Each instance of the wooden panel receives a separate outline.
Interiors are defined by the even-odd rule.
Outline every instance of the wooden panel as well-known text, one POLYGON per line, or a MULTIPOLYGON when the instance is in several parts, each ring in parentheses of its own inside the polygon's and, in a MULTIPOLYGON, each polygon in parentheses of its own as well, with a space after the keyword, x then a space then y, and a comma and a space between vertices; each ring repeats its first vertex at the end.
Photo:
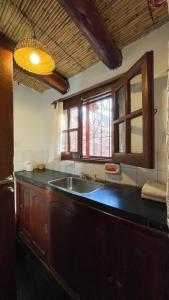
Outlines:
POLYGON ((13 61, 12 54, 10 51, 0 47, 0 181, 13 173, 13 88, 12 84, 13 76, 13 61))
POLYGON ((19 200, 19 210, 20 218, 19 223, 20 221, 19 227, 20 225, 21 232, 29 243, 30 243, 31 235, 31 226, 30 222, 31 216, 31 208, 30 189, 27 187, 23 185, 19 186, 18 185, 19 191, 18 190, 19 200))
POLYGON ((30 193, 31 203, 31 233, 32 237, 31 240, 39 256, 43 258, 47 258, 48 252, 48 217, 49 213, 48 208, 48 201, 43 193, 43 189, 42 192, 41 192, 31 189, 30 193))

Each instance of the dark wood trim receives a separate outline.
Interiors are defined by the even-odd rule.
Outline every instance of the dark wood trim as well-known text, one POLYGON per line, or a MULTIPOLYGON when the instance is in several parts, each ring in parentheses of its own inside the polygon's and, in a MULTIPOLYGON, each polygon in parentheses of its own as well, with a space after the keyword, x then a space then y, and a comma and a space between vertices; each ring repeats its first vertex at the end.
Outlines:
POLYGON ((154 62, 153 51, 145 53, 146 57, 146 58, 143 64, 143 70, 144 68, 143 77, 143 138, 143 147, 145 155, 144 160, 145 158, 145 165, 149 168, 153 168, 154 166, 154 113, 154 75, 153 77, 154 71, 154 62), (146 62, 147 59, 147 64, 146 62))
POLYGON ((133 112, 128 114, 128 115, 125 116, 115 120, 115 121, 112 122, 115 124, 119 124, 123 122, 126 122, 126 120, 130 120, 132 119, 140 116, 143 115, 143 109, 139 109, 139 110, 133 112))
POLYGON ((126 116, 122 117, 118 119, 117 119, 114 121, 113 122, 114 124, 118 124, 122 123, 126 121, 126 117, 124 117, 126 116))
MULTIPOLYGON (((27 74, 37 79, 38 80, 43 82, 55 89, 59 92, 64 95, 65 94, 68 92, 70 87, 68 79, 62 75, 58 72, 54 70, 52 73, 53 74, 45 75, 40 75, 29 73, 27 74)), ((21 70, 24 71, 26 74, 25 70, 21 70)))
POLYGON ((142 167, 144 166, 145 161, 144 154, 130 153, 113 153, 113 155, 112 162, 117 163, 121 163, 135 166, 142 167))
POLYGON ((82 130, 83 126, 82 113, 82 107, 80 104, 78 107, 78 122, 79 126, 78 131, 78 146, 79 158, 82 157, 82 134, 83 134, 82 130))
POLYGON ((13 174, 13 117, 13 60, 11 51, 5 48, 0 46, 0 180, 2 180, 9 176, 13 174))
POLYGON ((123 72, 122 74, 98 84, 92 86, 92 87, 85 89, 81 91, 62 98, 58 100, 53 101, 51 104, 55 106, 57 103, 57 101, 63 101, 63 108, 66 109, 76 106, 78 106, 79 102, 81 102, 84 100, 105 92, 110 91, 111 93, 111 88, 113 83, 114 83, 125 74, 123 72))
MULTIPOLYGON (((61 74, 55 70, 49 75, 43 75, 43 76, 35 74, 28 72, 23 69, 21 69, 14 61, 14 64, 15 68, 36 79, 43 82, 48 85, 55 89, 61 93, 64 94, 68 92, 70 87, 69 84, 68 79, 61 74)), ((0 33, 0 46, 13 52, 16 45, 11 39, 7 38, 4 34, 0 33)))
POLYGON ((67 129, 68 137, 68 151, 70 151, 70 137, 69 133, 70 127, 70 109, 68 109, 67 112, 67 116, 68 120, 67 118, 68 122, 68 131, 67 129))
POLYGON ((94 1, 88 0, 82 1, 84 0, 59 0, 60 4, 61 4, 78 27, 81 32, 85 35, 89 42, 91 46, 98 56, 103 63, 111 69, 119 67, 122 63, 122 54, 120 49, 118 49, 110 34, 107 30, 105 26, 104 22, 96 6, 94 1))
POLYGON ((86 156, 89 157, 90 149, 90 145, 89 141, 90 137, 90 132, 89 117, 89 107, 87 104, 86 109, 86 156))

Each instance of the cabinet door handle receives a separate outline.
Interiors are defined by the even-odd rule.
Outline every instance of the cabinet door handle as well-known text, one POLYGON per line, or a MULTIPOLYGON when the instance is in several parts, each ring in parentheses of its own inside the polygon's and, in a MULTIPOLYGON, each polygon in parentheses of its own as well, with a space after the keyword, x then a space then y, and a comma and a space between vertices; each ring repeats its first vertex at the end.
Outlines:
POLYGON ((14 191, 13 187, 8 187, 8 190, 13 193, 14 193, 14 191))

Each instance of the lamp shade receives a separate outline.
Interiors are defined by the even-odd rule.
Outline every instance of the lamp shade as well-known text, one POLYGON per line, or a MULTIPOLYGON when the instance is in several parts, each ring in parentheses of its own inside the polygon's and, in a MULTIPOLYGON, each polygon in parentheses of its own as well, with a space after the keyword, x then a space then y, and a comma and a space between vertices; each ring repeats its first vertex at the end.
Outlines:
POLYGON ((39 41, 33 38, 28 38, 18 42, 18 43, 15 48, 14 53, 14 58, 17 64, 22 68, 29 72, 41 75, 47 75, 52 73, 52 72, 55 68, 55 62, 52 56, 46 46, 44 45, 39 41))

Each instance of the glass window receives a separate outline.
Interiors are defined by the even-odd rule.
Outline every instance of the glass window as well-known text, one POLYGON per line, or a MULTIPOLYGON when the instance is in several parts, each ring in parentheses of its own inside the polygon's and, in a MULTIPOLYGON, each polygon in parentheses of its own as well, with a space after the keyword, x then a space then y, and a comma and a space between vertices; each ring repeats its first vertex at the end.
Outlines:
POLYGON ((70 136, 70 152, 77 152, 78 150, 78 134, 77 130, 75 131, 70 131, 69 138, 70 136))
POLYGON ((137 75, 133 77, 130 81, 130 111, 133 112, 142 108, 142 74, 137 74, 137 75))
POLYGON ((112 109, 112 99, 110 95, 101 100, 93 101, 92 103, 86 104, 83 107, 82 113, 83 117, 83 132, 82 136, 83 148, 83 155, 89 157, 110 157, 112 154, 112 119, 111 115, 112 109))
POLYGON ((122 87, 117 91, 116 92, 117 109, 117 117, 119 118, 125 115, 125 88, 124 86, 122 87))
POLYGON ((119 125, 119 152, 121 153, 125 152, 125 129, 126 125, 125 127, 125 122, 121 123, 119 125))
POLYGON ((140 116, 139 117, 131 119, 130 123, 131 125, 131 153, 143 153, 143 118, 144 117, 140 116))
POLYGON ((63 115, 62 132, 62 144, 61 146, 62 152, 78 152, 78 107, 72 107, 74 108, 67 109, 63 111, 63 115))
POLYGON ((78 128, 76 127, 78 127, 78 108, 76 107, 74 107, 70 109, 70 127, 69 125, 70 129, 78 128))

